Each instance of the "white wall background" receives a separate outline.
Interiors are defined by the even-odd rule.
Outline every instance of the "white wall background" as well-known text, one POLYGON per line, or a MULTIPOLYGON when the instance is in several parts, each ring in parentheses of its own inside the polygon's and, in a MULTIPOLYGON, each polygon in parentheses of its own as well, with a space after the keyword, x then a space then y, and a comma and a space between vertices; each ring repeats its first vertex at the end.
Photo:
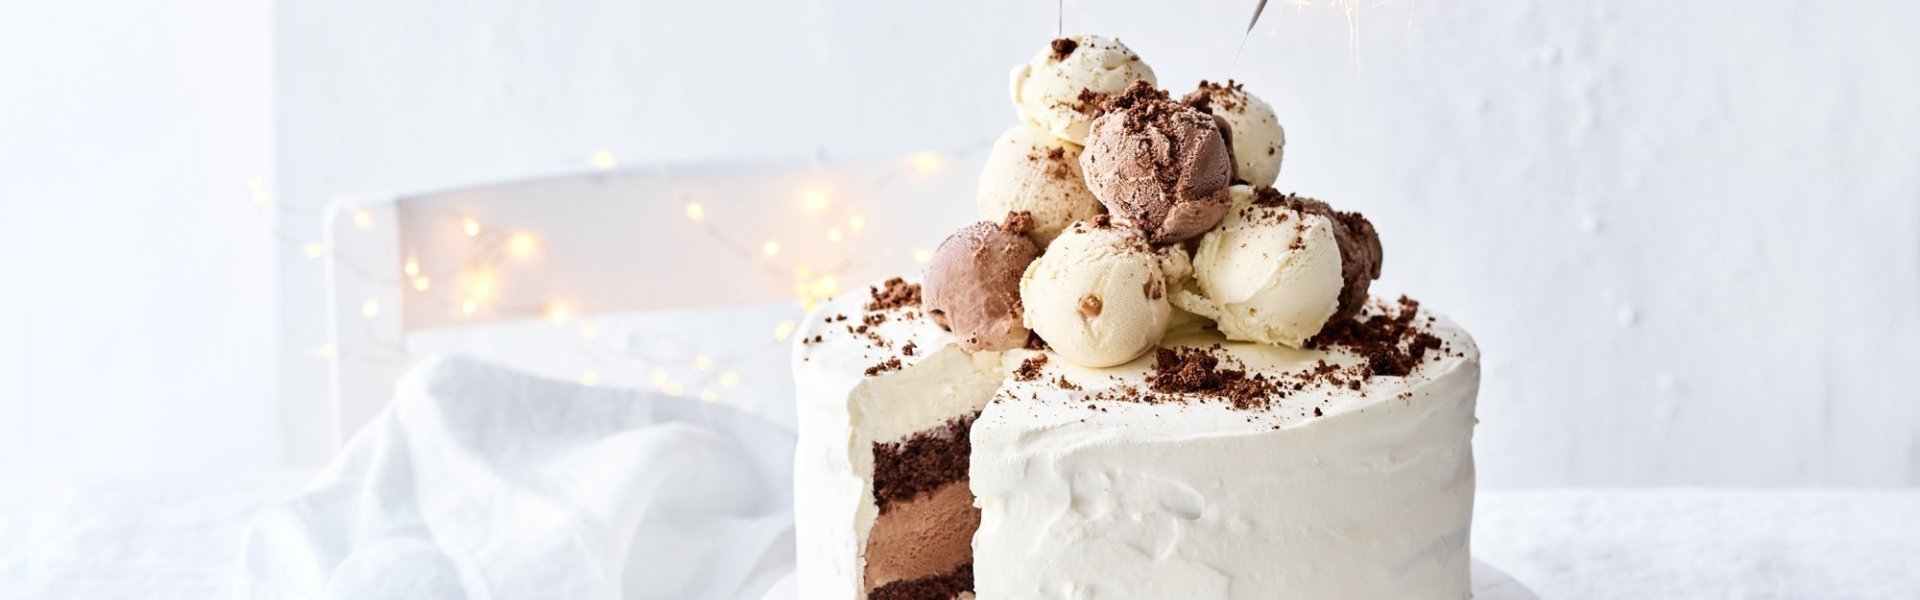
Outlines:
MULTIPOLYGON (((302 412, 323 389, 319 266, 296 248, 319 237, 316 209, 332 195, 581 165, 603 148, 626 162, 771 154, 883 155, 960 148, 989 139, 1014 120, 1004 97, 1005 72, 1052 33, 1052 4, 1043 1, 897 2, 286 0, 279 2, 90 0, 0 8, 0 207, 0 249, 0 499, 36 480, 272 467, 282 432, 319 434, 302 412), (250 206, 245 181, 260 175, 277 187, 277 211, 250 206)), ((1279 107, 1292 140, 1282 186, 1367 211, 1387 236, 1387 291, 1409 291, 1472 327, 1488 356, 1480 439, 1486 485, 1920 485, 1920 398, 1906 378, 1920 355, 1920 131, 1920 5, 1905 2, 1396 1, 1363 10, 1355 27, 1327 7, 1275 4, 1232 73, 1279 107)), ((1249 1, 1074 0, 1067 28, 1117 34, 1143 53, 1171 87, 1225 75, 1249 1)))
MULTIPOLYGON (((1076 0, 1067 10, 1067 28, 1117 34, 1145 56, 1168 86, 1186 88, 1201 78, 1239 77, 1279 108, 1291 140, 1281 186, 1366 211, 1386 235, 1387 276, 1380 289, 1412 293, 1470 326, 1487 354, 1480 464, 1487 486, 1920 484, 1920 396, 1907 378, 1920 352, 1920 118, 1920 5, 1904 2, 1398 1, 1364 9, 1352 22, 1325 6, 1274 5, 1231 74, 1228 70, 1251 1, 1076 0)), ((957 148, 989 139, 1014 121, 1004 92, 1007 68, 1034 52, 1053 30, 1053 3, 1032 0, 963 2, 291 1, 279 10, 278 162, 285 199, 310 207, 339 192, 466 180, 582 164, 600 148, 634 161, 774 154, 874 155, 957 148)), ((322 343, 313 264, 283 252, 283 393, 310 394, 322 376, 299 349, 322 343)))
POLYGON ((280 449, 275 423, 275 275, 272 209, 252 204, 248 181, 271 176, 272 64, 269 5, 236 0, 88 0, 69 2, 12 2, 0 7, 0 508, 1 512, 37 484, 142 476, 243 475, 275 467, 280 449))

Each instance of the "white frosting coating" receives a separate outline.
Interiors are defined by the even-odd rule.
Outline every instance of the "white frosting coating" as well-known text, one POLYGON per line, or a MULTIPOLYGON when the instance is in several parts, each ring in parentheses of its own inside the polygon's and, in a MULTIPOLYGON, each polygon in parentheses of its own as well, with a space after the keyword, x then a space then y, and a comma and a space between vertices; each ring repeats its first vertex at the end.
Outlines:
POLYGON ((888 319, 857 334, 847 329, 861 326, 868 294, 863 289, 831 300, 812 313, 796 333, 801 341, 820 336, 820 342, 796 344, 794 358, 799 432, 795 457, 797 572, 799 598, 861 598, 866 538, 879 511, 872 492, 873 442, 895 440, 981 410, 1005 377, 998 352, 966 353, 953 343, 953 338, 914 309, 887 311, 888 319), (867 370, 891 358, 899 358, 902 368, 868 375, 867 370), (916 349, 907 357, 901 350, 910 341, 916 349), (878 344, 868 333, 888 342, 878 344))
MULTIPOLYGON (((1468 535, 1474 484, 1470 442, 1479 371, 1477 351, 1465 332, 1441 318, 1430 327, 1448 346, 1407 377, 1375 377, 1356 389, 1323 385, 1291 393, 1263 410, 1236 410, 1217 400, 1152 404, 1094 397, 1126 385, 1146 391, 1151 355, 1113 368, 1088 368, 1054 357, 1035 381, 1008 380, 1006 370, 1034 353, 1024 350, 968 355, 917 310, 897 310, 868 330, 887 344, 847 330, 860 325, 867 294, 857 293, 828 302, 800 328, 800 339, 821 336, 821 342, 797 345, 795 357, 800 432, 795 466, 799 597, 860 598, 867 535, 877 514, 871 483, 873 441, 895 439, 985 407, 972 432, 971 483, 983 520, 974 540, 976 585, 980 598, 1464 598, 1468 592, 1468 535), (897 357, 902 368, 868 375, 868 368, 897 357), (1063 377, 1081 390, 1070 392, 1053 382, 1063 377), (909 341, 917 347, 913 357, 899 351, 909 341)), ((1168 334, 1166 346, 1222 345, 1252 373, 1292 374, 1323 360, 1342 367, 1360 362, 1355 355, 1225 341, 1215 332, 1189 329, 1168 334)))
MULTIPOLYGON (((1430 358, 1408 377, 1374 377, 1357 390, 1327 385, 1307 387, 1258 410, 1234 410, 1222 401, 1147 403, 1094 397, 1125 385, 1144 391, 1152 356, 1108 369, 1092 369, 1053 359, 1036 381, 1008 381, 972 429, 971 487, 984 514, 975 541, 976 590, 981 598, 1467 598, 1469 591, 1468 535, 1474 489, 1471 437, 1479 375, 1478 353, 1465 332, 1443 319, 1431 326, 1452 350, 1430 358), (1083 390, 1071 392, 1052 382, 1062 376, 1083 390)), ((1167 346, 1221 344, 1252 373, 1300 373, 1322 359, 1337 365, 1355 365, 1361 359, 1345 351, 1323 352, 1225 341, 1214 332, 1170 334, 1167 346)), ((1018 350, 1007 357, 1010 363, 1029 354, 1018 350)))

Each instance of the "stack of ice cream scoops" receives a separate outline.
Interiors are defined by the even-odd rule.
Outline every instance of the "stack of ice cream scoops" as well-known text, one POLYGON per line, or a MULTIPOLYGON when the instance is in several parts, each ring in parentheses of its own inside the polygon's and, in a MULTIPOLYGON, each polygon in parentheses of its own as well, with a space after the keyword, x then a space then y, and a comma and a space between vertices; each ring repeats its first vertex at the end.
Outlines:
POLYGON ((799 427, 795 471, 799 590, 803 598, 898 600, 969 598, 1462 598, 1468 596, 1468 537, 1474 486, 1471 438, 1479 376, 1478 352, 1465 331, 1410 301, 1378 302, 1367 293, 1381 270, 1381 242, 1365 217, 1271 188, 1280 172, 1286 138, 1271 106, 1236 83, 1202 83, 1180 98, 1158 89, 1155 72, 1119 40, 1086 35, 1057 39, 1012 72, 1011 99, 1022 121, 996 139, 979 179, 979 217, 940 243, 919 283, 900 278, 826 302, 802 325, 794 355, 799 427))
POLYGON ((1093 35, 1060 39, 1013 74, 1012 96, 1023 123, 1002 134, 993 146, 977 188, 980 222, 962 228, 937 247, 924 278, 927 313, 970 351, 1000 351, 1026 346, 1031 332, 1061 357, 1088 367, 1124 364, 1156 347, 1175 319, 1175 308, 1212 320, 1226 339, 1300 347, 1331 320, 1355 317, 1367 298, 1369 283, 1380 274, 1381 250, 1376 233, 1365 217, 1272 190, 1283 158, 1284 133, 1271 106, 1237 84, 1205 83, 1178 100, 1156 88, 1154 71, 1121 42, 1093 35))

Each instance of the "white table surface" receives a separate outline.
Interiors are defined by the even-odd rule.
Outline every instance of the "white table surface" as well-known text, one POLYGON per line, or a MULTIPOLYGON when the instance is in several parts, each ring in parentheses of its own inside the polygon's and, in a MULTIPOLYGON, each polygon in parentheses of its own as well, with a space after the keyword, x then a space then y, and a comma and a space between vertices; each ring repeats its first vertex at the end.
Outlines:
MULTIPOLYGON (((1482 490, 1477 501, 1473 543, 1475 557, 1513 576, 1544 599, 1577 598, 1917 598, 1920 588, 1920 490, 1551 490, 1529 491, 1482 490)), ((302 475, 291 473, 245 482, 175 481, 75 489, 47 488, 26 510, 0 516, 0 598, 205 598, 226 596, 245 525, 252 515, 296 490, 302 475)))
POLYGON ((1512 575, 1543 598, 1734 598, 1750 600, 1780 598, 1920 598, 1920 490, 1854 491, 1663 490, 1589 490, 1483 491, 1477 499, 1472 548, 1476 557, 1512 575))

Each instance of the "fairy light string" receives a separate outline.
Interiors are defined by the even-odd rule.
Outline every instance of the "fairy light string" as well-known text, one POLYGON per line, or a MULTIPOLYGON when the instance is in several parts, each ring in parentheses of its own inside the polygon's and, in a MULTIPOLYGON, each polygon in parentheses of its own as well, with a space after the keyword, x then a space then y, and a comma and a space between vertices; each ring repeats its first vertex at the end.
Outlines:
MULTIPOLYGON (((495 321, 538 318, 570 330, 567 343, 593 366, 576 377, 585 386, 605 382, 607 374, 631 369, 650 374, 652 387, 665 394, 715 401, 744 381, 744 363, 766 352, 784 352, 799 326, 792 318, 769 324, 765 341, 729 354, 703 352, 681 339, 662 344, 635 343, 638 331, 611 338, 567 300, 555 297, 530 305, 505 300, 521 295, 508 293, 501 272, 539 267, 511 263, 553 258, 537 232, 518 230, 442 207, 428 214, 429 227, 446 227, 471 241, 468 252, 450 264, 429 264, 411 248, 403 248, 399 268, 361 266, 321 242, 299 239, 276 230, 274 239, 288 250, 315 260, 326 259, 376 288, 376 293, 358 302, 359 345, 344 349, 335 339, 310 347, 309 356, 319 360, 347 360, 385 366, 402 366, 408 361, 405 340, 384 338, 374 320, 402 308, 379 301, 384 291, 395 291, 409 303, 430 302, 429 309, 462 318, 495 321), (427 293, 452 285, 457 293, 427 293)), ((671 167, 655 166, 667 187, 666 200, 677 204, 683 222, 738 259, 757 266, 756 274, 775 289, 784 290, 806 311, 847 288, 840 274, 866 265, 857 241, 874 223, 849 198, 871 198, 903 178, 936 174, 958 160, 989 148, 991 140, 983 140, 950 152, 923 152, 907 155, 850 194, 835 189, 845 186, 823 153, 815 153, 812 173, 796 185, 794 200, 810 219, 805 230, 787 232, 767 239, 744 239, 725 227, 728 211, 687 191, 671 167), (825 241, 831 250, 827 261, 807 265, 785 251, 806 236, 825 241)), ((256 177, 246 181, 247 201, 286 215, 311 218, 317 213, 292 209, 273 200, 266 178, 256 177)), ((369 209, 353 209, 342 215, 353 230, 370 233, 395 225, 369 209)), ((611 171, 621 164, 613 153, 599 150, 587 163, 594 171, 611 171)), ((926 263, 932 250, 916 246, 908 255, 918 263, 926 263)))

